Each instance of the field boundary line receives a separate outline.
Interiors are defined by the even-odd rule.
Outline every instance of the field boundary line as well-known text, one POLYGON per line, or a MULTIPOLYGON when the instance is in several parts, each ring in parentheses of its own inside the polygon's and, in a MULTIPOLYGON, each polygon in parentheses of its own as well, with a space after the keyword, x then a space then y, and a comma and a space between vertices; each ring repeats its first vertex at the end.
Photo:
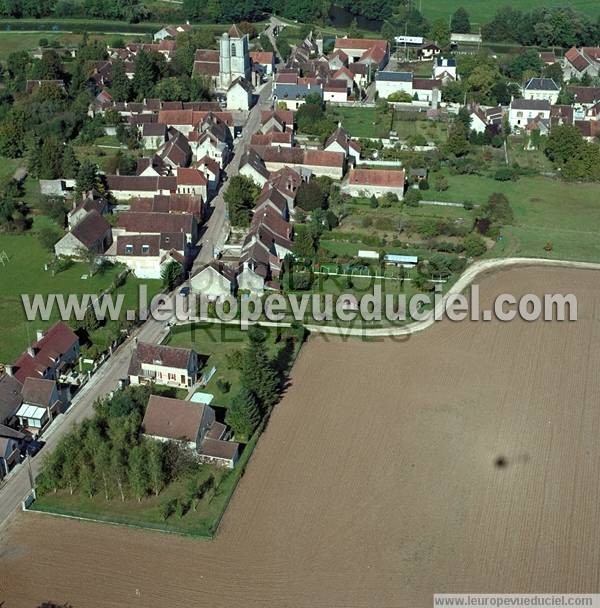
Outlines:
POLYGON ((78 515, 71 514, 54 510, 42 510, 29 507, 21 509, 26 512, 70 519, 99 524, 109 524, 115 526, 125 527, 154 532, 159 532, 198 539, 211 540, 214 538, 214 534, 197 534, 181 531, 168 529, 160 526, 154 527, 140 524, 121 522, 110 519, 100 519, 78 515))
POLYGON ((310 333, 337 335, 343 336, 372 337, 398 336, 409 335, 425 330, 436 322, 435 318, 444 310, 448 298, 455 294, 461 293, 473 283, 479 276, 492 271, 521 266, 550 266, 589 270, 600 270, 600 263, 557 260, 538 258, 497 258, 489 260, 480 260, 468 267, 443 297, 434 312, 427 320, 414 322, 401 327, 391 327, 367 329, 329 327, 325 325, 304 325, 310 333))

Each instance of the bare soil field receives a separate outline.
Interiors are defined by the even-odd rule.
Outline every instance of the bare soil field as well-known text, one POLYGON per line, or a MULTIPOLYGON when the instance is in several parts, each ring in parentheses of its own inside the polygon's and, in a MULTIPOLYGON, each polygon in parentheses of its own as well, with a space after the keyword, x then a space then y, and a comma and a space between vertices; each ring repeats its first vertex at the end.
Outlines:
POLYGON ((432 606, 432 592, 600 592, 600 272, 530 268, 502 271, 482 280, 483 306, 497 293, 575 292, 579 300, 578 322, 441 323, 409 339, 361 342, 314 338, 305 346, 294 369, 292 385, 270 421, 214 541, 210 542, 31 514, 18 514, 0 537, 0 606, 32 608, 42 601, 68 602, 74 607, 137 607, 416 608, 432 606))

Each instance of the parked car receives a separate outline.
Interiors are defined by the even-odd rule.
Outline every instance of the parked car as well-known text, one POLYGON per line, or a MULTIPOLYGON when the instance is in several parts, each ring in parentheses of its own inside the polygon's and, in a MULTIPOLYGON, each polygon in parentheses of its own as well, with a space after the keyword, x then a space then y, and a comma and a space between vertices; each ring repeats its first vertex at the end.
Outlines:
POLYGON ((24 443, 21 448, 21 452, 24 458, 28 455, 31 457, 35 456, 44 446, 46 442, 39 440, 35 439, 30 437, 30 438, 25 439, 24 443))

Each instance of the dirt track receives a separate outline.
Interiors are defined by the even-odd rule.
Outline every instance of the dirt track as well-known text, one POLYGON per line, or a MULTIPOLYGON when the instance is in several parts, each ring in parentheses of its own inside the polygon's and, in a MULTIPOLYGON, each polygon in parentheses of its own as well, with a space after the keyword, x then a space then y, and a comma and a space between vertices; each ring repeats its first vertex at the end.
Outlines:
POLYGON ((8 608, 36 606, 42 600, 69 602, 76 608, 117 606, 330 608, 429 607, 432 592, 600 592, 600 306, 600 272, 533 268, 504 271, 482 281, 484 300, 499 292, 572 291, 579 299, 579 320, 575 323, 442 323, 409 339, 368 342, 315 339, 306 346, 294 370, 294 383, 271 420, 214 542, 205 542, 21 513, 2 537, 0 549, 0 597, 8 608), (508 462, 503 469, 493 465, 500 455, 508 462))

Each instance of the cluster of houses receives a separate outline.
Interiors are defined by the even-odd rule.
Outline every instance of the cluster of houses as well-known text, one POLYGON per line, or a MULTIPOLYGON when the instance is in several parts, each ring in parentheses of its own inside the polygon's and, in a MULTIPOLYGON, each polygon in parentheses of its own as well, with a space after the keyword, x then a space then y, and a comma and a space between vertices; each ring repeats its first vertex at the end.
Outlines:
POLYGON ((456 60, 436 56, 433 61, 432 78, 415 78, 413 72, 407 71, 379 71, 375 76, 375 84, 378 97, 386 99, 397 93, 406 93, 413 101, 429 102, 436 106, 441 100, 441 89, 447 83, 458 79, 456 60))
MULTIPOLYGON (((592 141, 600 135, 600 87, 576 85, 567 85, 567 90, 573 97, 573 104, 557 104, 561 88, 550 78, 532 78, 523 85, 521 92, 523 97, 511 101, 508 110, 508 119, 511 129, 527 132, 537 131, 542 135, 547 135, 552 127, 557 124, 567 124, 576 126, 586 140, 592 141)), ((481 125, 481 121, 477 119, 471 123, 481 125)))
POLYGON ((37 436, 45 430, 57 414, 64 412, 70 402, 70 392, 60 380, 79 357, 79 338, 64 322, 58 322, 45 331, 38 331, 35 341, 10 365, 4 365, 4 371, 0 375, 0 478, 4 477, 14 465, 20 462, 30 439, 37 436))
POLYGON ((380 39, 366 39, 336 38, 334 49, 328 56, 323 54, 323 39, 313 40, 311 35, 302 44, 294 48, 285 66, 278 69, 272 85, 272 98, 277 105, 284 105, 288 109, 295 110, 303 103, 308 95, 316 94, 327 102, 346 102, 353 99, 360 99, 361 95, 378 71, 383 69, 388 63, 390 50, 388 42, 380 39))
MULTIPOLYGON (((224 467, 233 468, 239 454, 239 443, 230 440, 231 433, 224 424, 216 420, 215 410, 207 404, 198 402, 151 395, 143 418, 142 429, 145 435, 159 441, 175 441, 188 448, 196 454, 198 461, 224 467)), ((129 380, 132 385, 153 384, 182 389, 190 389, 196 385, 203 362, 202 358, 192 349, 181 348, 140 342, 136 346, 132 354, 128 371, 129 380)))

